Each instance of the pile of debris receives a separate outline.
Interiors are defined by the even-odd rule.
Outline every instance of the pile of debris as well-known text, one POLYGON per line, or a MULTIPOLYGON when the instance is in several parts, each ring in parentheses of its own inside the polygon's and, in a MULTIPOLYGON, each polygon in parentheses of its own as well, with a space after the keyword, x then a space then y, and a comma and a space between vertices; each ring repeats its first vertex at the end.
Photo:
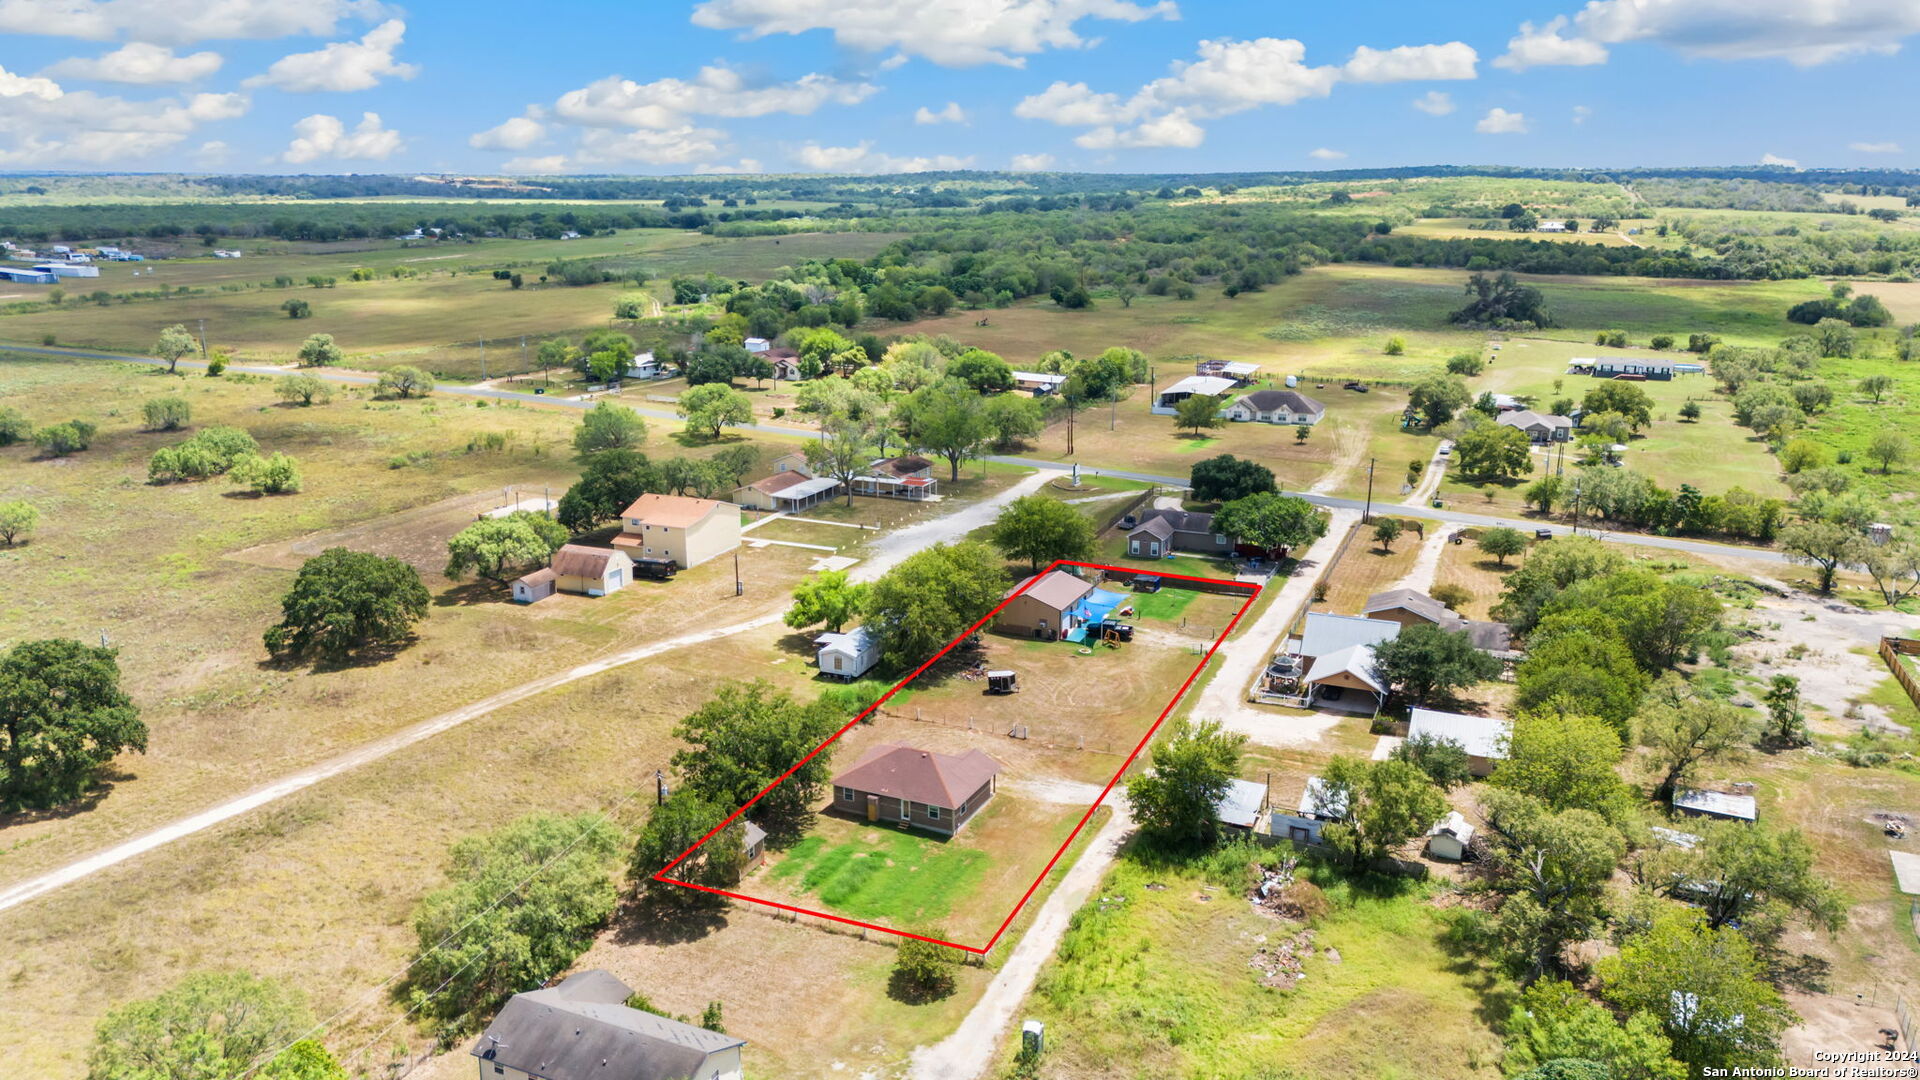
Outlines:
POLYGON ((1268 917, 1307 921, 1323 916, 1329 909, 1329 904, 1321 890, 1310 881, 1296 879, 1297 858, 1289 858, 1276 866, 1256 865, 1258 879, 1251 891, 1249 899, 1256 912, 1268 917))
POLYGON ((1255 937, 1256 950, 1249 960, 1249 967, 1261 973, 1260 982, 1262 986, 1283 990, 1291 989, 1306 977, 1302 969, 1303 961, 1314 954, 1312 930, 1303 929, 1297 933, 1270 943, 1265 934, 1255 937))

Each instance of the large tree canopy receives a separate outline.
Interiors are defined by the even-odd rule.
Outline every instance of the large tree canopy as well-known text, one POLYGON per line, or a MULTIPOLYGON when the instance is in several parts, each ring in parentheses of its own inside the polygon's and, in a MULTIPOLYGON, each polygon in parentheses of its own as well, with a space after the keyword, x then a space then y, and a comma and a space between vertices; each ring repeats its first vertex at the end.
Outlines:
POLYGON ((1303 498, 1263 491, 1228 503, 1214 516, 1215 532, 1268 549, 1293 548, 1310 543, 1326 534, 1328 527, 1328 516, 1303 498))
POLYGON ((1172 846, 1206 846, 1218 840, 1221 830, 1217 807, 1239 774, 1240 753, 1247 736, 1225 731, 1219 721, 1209 720, 1198 724, 1182 719, 1168 739, 1153 748, 1151 769, 1129 776, 1126 789, 1132 810, 1144 833, 1172 846))
POLYGON ((306 562, 282 601, 283 621, 265 632, 265 647, 275 654, 299 656, 312 652, 336 661, 363 647, 398 643, 408 638, 415 623, 428 614, 431 597, 413 566, 401 559, 331 547, 306 562))
POLYGON ((133 1001, 113 1009, 99 1023, 88 1064, 88 1080, 216 1080, 240 1075, 257 1066, 260 1080, 332 1080, 346 1076, 323 1048, 301 1037, 315 1022, 300 992, 289 985, 239 972, 203 972, 190 975, 152 998, 133 1001))
POLYGON ((1015 499, 1004 508, 992 528, 992 543, 1009 559, 1026 559, 1034 570, 1055 560, 1086 561, 1093 556, 1095 532, 1091 521, 1075 507, 1043 494, 1034 494, 1015 499))
POLYGON ((992 609, 1008 590, 1004 563, 996 552, 978 541, 964 541, 950 545, 940 544, 913 554, 875 583, 867 605, 866 627, 880 638, 884 662, 896 668, 913 668, 924 662, 992 609))
POLYGON ((1274 492, 1278 490, 1273 472, 1256 461, 1238 458, 1231 454, 1223 454, 1196 462, 1189 473, 1193 499, 1204 502, 1228 502, 1263 492, 1274 492))
POLYGON ((119 688, 120 673, 113 650, 89 646, 69 639, 26 640, 0 654, 0 811, 52 808, 80 797, 95 781, 101 768, 124 750, 146 751, 147 729, 131 699, 119 688))

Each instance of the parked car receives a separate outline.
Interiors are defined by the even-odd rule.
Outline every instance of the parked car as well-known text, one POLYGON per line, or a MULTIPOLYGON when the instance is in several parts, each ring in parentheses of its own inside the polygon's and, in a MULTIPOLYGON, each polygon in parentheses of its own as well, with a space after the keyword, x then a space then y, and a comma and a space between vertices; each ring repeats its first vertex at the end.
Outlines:
POLYGON ((1122 530, 1131 530, 1138 526, 1138 520, 1136 515, 1130 513, 1125 515, 1120 519, 1118 527, 1122 530))
POLYGON ((1450 457, 1454 444, 1450 441, 1442 441, 1437 451, 1437 455, 1441 457, 1450 457))
POLYGON ((1554 535, 1550 529, 1546 528, 1540 528, 1536 530, 1534 535, 1536 540, 1548 540, 1552 539, 1554 535))
POLYGON ((1105 639, 1110 633, 1122 642, 1132 642, 1135 630, 1133 625, 1116 622, 1108 620, 1090 627, 1095 637, 1105 639))
POLYGON ((641 558, 633 560, 635 578, 645 578, 655 580, 670 580, 677 572, 678 566, 672 559, 660 558, 641 558))

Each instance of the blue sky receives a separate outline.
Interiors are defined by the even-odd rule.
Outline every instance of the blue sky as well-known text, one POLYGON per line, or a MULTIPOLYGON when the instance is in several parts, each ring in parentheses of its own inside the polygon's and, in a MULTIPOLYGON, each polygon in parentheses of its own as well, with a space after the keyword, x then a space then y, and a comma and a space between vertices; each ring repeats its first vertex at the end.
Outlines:
POLYGON ((1916 166, 1920 143, 1913 110, 1898 106, 1912 88, 1920 0, 1506 0, 1467 6, 1372 0, 1333 4, 1156 0, 658 0, 643 3, 331 0, 0 0, 0 168, 282 172, 886 172, 955 168, 1152 172, 1331 168, 1443 163, 1615 166, 1792 162, 1807 166, 1916 166))

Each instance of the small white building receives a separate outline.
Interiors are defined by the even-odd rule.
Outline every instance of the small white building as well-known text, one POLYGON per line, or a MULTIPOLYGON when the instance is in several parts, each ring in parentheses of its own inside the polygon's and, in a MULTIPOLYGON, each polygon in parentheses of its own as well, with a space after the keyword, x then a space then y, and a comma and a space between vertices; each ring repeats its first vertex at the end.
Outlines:
POLYGON ((558 576, 551 567, 536 570, 514 581, 511 587, 512 597, 515 602, 523 604, 535 603, 552 595, 556 592, 558 576))
POLYGON ((1216 820, 1229 829, 1238 832, 1251 832, 1255 830, 1262 816, 1269 808, 1269 793, 1267 784, 1234 778, 1216 804, 1216 820))
POLYGON ((635 355, 623 377, 631 379, 654 379, 665 378, 668 373, 664 364, 656 358, 654 353, 649 350, 635 355))
POLYGON ((1726 793, 1712 790, 1683 788, 1675 792, 1671 804, 1676 811, 1692 816, 1751 822, 1757 821, 1757 801, 1753 795, 1726 793))
POLYGON ((759 354, 769 351, 771 344, 769 340, 761 337, 746 337, 743 342, 743 346, 748 353, 759 354))
POLYGON ((847 681, 858 679, 880 662, 880 649, 877 640, 862 626, 846 632, 825 633, 813 640, 817 650, 817 665, 822 674, 847 681))
POLYGON ((1225 377, 1196 375, 1186 377, 1158 391, 1149 411, 1157 415, 1175 415, 1179 403, 1194 395, 1203 395, 1218 398, 1232 391, 1237 385, 1234 380, 1225 377))
POLYGON ((1452 811, 1428 830, 1426 847, 1429 855, 1439 860, 1459 862, 1464 860, 1475 831, 1474 826, 1457 811, 1452 811))
POLYGON ((1066 381, 1066 377, 1061 375, 1026 371, 1012 371, 1012 375, 1016 389, 1029 391, 1033 396, 1041 396, 1055 391, 1066 381))
POLYGON ((1568 231, 1567 223, 1563 220, 1542 220, 1537 223, 1536 231, 1546 233, 1563 233, 1568 231))
POLYGON ((559 591, 595 596, 603 596, 622 589, 632 581, 633 561, 624 551, 567 543, 552 555, 551 568, 556 577, 556 586, 559 591))

